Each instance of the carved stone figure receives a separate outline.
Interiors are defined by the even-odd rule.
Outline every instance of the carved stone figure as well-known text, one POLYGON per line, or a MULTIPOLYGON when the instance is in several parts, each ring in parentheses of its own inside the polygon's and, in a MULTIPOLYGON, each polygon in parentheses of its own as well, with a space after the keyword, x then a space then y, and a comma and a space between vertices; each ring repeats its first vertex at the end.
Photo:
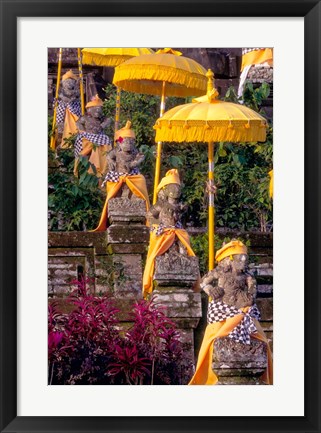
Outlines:
POLYGON ((181 189, 179 175, 177 169, 170 169, 160 182, 157 188, 157 201, 150 209, 147 213, 147 217, 151 230, 149 246, 145 267, 143 279, 143 295, 146 299, 153 290, 153 281, 155 280, 158 286, 164 286, 173 284, 188 287, 193 286, 196 292, 199 288, 199 273, 198 262, 190 243, 190 239, 186 230, 184 230, 181 221, 181 217, 185 207, 180 201, 181 189), (176 282, 180 280, 180 285, 176 282), (187 273, 184 270, 189 269, 187 273))
POLYGON ((76 159, 74 173, 77 174, 77 158, 80 156, 86 156, 89 158, 89 162, 95 166, 97 176, 100 177, 107 171, 107 153, 111 148, 111 141, 108 136, 104 133, 104 129, 110 125, 111 119, 104 117, 102 108, 103 102, 97 94, 91 101, 86 104, 86 114, 82 116, 77 120, 76 125, 78 129, 78 133, 75 143, 75 155, 76 159))
MULTIPOLYGON (((137 149, 136 144, 134 131, 131 128, 131 123, 129 120, 124 127, 116 132, 116 144, 115 148, 108 152, 107 157, 108 172, 105 180, 110 181, 117 181, 120 176, 125 175, 132 175, 139 174, 139 170, 138 168, 144 160, 145 156, 137 149)), ((138 199, 139 197, 133 193, 133 191, 128 187, 126 183, 124 183, 116 196, 125 198, 138 199)))
MULTIPOLYGON (((158 226, 157 230, 159 232, 166 228, 175 228, 182 229, 183 227, 181 222, 181 218, 186 208, 186 206, 179 200, 181 195, 181 186, 177 170, 170 170, 171 173, 164 177, 160 184, 156 203, 152 206, 147 214, 147 219, 151 226, 156 223, 158 226)), ((186 249, 177 238, 170 249, 170 253, 175 253, 187 255, 186 249)))
POLYGON ((215 302, 221 301, 228 305, 233 306, 239 309, 244 307, 251 306, 255 303, 256 293, 256 279, 248 273, 248 256, 244 245, 240 241, 233 240, 224 251, 224 245, 221 251, 221 256, 217 256, 218 264, 216 268, 210 271, 202 278, 201 287, 215 302), (229 248, 235 248, 229 250, 229 248))
POLYGON ((130 137, 126 137, 117 140, 115 149, 110 151, 107 156, 108 166, 111 171, 115 171, 119 173, 127 173, 129 174, 143 162, 145 157, 144 154, 139 152, 135 145, 135 139, 130 137))
POLYGON ((61 146, 65 148, 64 139, 77 132, 76 123, 81 114, 81 109, 79 83, 78 76, 73 73, 71 69, 62 76, 59 90, 58 99, 56 124, 57 124, 58 135, 63 135, 61 146), (67 116, 67 123, 65 121, 67 116))
POLYGON ((158 196, 157 202, 150 209, 146 217, 151 220, 151 218, 157 219, 157 223, 162 225, 165 227, 177 227, 179 224, 181 228, 181 217, 183 212, 187 208, 179 200, 181 193, 181 188, 179 184, 174 183, 166 185, 162 190, 159 191, 158 196))
POLYGON ((126 126, 116 131, 115 136, 116 144, 115 148, 109 151, 106 158, 108 169, 107 173, 101 186, 106 186, 106 198, 99 223, 95 231, 101 231, 106 230, 110 222, 116 223, 128 221, 145 221, 145 216, 146 212, 149 208, 149 197, 145 177, 140 173, 138 168, 144 159, 144 155, 139 152, 135 144, 135 134, 131 127, 131 122, 127 121, 126 126), (109 213, 109 204, 113 200, 117 200, 112 204, 109 213))
MULTIPOLYGON (((104 134, 104 129, 111 125, 111 119, 103 116, 102 105, 93 105, 91 106, 87 104, 86 109, 86 114, 80 117, 77 122, 77 126, 79 130, 94 134, 104 134)), ((97 94, 96 97, 97 100, 97 94)))

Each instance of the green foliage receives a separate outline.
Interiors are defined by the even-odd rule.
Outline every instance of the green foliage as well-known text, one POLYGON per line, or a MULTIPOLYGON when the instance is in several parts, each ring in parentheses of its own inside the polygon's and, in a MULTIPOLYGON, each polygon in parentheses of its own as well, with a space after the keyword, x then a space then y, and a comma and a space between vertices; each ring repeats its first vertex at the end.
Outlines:
MULTIPOLYGON (((144 145, 153 146, 154 144, 155 133, 153 127, 160 114, 160 106, 161 98, 158 96, 132 93, 123 91, 121 93, 120 122, 120 128, 124 126, 127 120, 130 120, 136 135, 136 143, 138 147, 144 145)), ((116 88, 113 84, 108 84, 105 89, 106 97, 103 108, 104 115, 113 118, 115 117, 116 97, 116 88)), ((166 98, 166 110, 184 103, 186 99, 169 97, 170 98, 166 98)), ((112 124, 107 131, 112 137, 114 134, 114 124, 112 124)))
MULTIPOLYGON (((273 130, 269 126, 266 143, 215 143, 215 183, 217 187, 215 198, 215 226, 250 230, 268 231, 272 229, 272 202, 269 197, 269 172, 273 165, 273 130)), ((97 186, 97 179, 87 174, 86 160, 81 161, 79 179, 73 177, 71 164, 73 157, 68 161, 64 161, 69 154, 66 150, 58 152, 59 168, 49 176, 50 189, 49 208, 51 216, 50 229, 58 229, 73 230, 92 227, 98 222, 103 200, 102 193, 97 186)), ((207 145, 202 143, 163 143, 161 177, 168 169, 175 168, 179 169, 182 186, 182 201, 188 205, 183 221, 187 226, 204 227, 207 223, 207 208, 208 204, 207 181, 208 160, 207 155, 207 145)), ((159 115, 160 105, 160 97, 132 93, 121 91, 120 127, 124 126, 127 120, 131 120, 137 137, 136 141, 138 149, 145 154, 145 160, 141 167, 141 172, 145 175, 151 197, 155 168, 155 158, 156 150, 154 124, 159 115)), ((247 83, 244 90, 243 103, 264 115, 261 109, 262 102, 269 95, 269 86, 264 83, 258 89, 247 83)), ((115 111, 116 88, 110 84, 105 88, 104 114, 114 119, 115 111)), ((166 98, 166 110, 189 101, 177 98, 166 98)), ((225 100, 240 102, 234 88, 230 87, 226 93, 225 100)), ((112 137, 114 133, 114 122, 105 132, 112 137)), ((73 148, 74 137, 70 137, 70 144, 73 148)))
POLYGON ((52 130, 53 122, 53 116, 48 116, 48 145, 50 142, 52 134, 53 136, 54 131, 52 130))
POLYGON ((69 149, 59 150, 58 155, 49 148, 48 203, 48 210, 49 218, 48 225, 49 230, 80 230, 93 229, 98 223, 104 199, 102 191, 98 187, 98 178, 93 174, 89 174, 87 169, 91 168, 94 172, 95 167, 88 162, 87 158, 81 157, 79 161, 78 169, 79 177, 73 175, 74 163, 74 155, 73 150, 69 149))

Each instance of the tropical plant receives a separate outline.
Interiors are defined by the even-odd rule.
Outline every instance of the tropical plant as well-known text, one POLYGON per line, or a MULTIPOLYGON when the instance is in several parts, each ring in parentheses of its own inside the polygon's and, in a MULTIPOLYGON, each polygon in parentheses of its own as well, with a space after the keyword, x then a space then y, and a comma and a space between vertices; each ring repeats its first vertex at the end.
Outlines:
POLYGON ((99 179, 93 174, 88 173, 89 167, 93 170, 96 168, 84 157, 80 157, 78 167, 78 176, 74 176, 74 152, 70 149, 59 150, 57 154, 49 148, 48 201, 48 226, 49 230, 65 230, 63 231, 94 229, 98 222, 104 199, 104 193, 98 186, 99 179))
MULTIPOLYGON (((215 182, 218 189, 215 197, 216 217, 216 226, 249 230, 272 231, 272 202, 268 196, 269 174, 273 164, 273 129, 269 125, 266 143, 215 143, 215 182)), ((72 164, 71 149, 57 153, 58 169, 49 172, 49 230, 82 230, 94 228, 99 219, 105 193, 97 187, 97 177, 87 173, 89 162, 84 158, 80 163, 80 178, 75 178, 72 173, 72 164)), ((185 143, 181 145, 170 143, 164 143, 162 157, 162 176, 169 168, 179 168, 182 185, 182 199, 188 206, 183 220, 186 226, 204 227, 207 223, 207 207, 208 203, 207 184, 207 156, 206 145, 199 143, 185 143)), ((153 126, 159 115, 160 97, 122 92, 120 116, 120 126, 124 125, 126 120, 131 119, 137 137, 136 141, 140 151, 144 153, 146 159, 140 168, 145 176, 151 197, 152 193, 155 164, 155 147, 153 126)), ((255 89, 251 83, 246 83, 241 102, 263 115, 262 102, 269 96, 269 86, 265 83, 255 89)), ((104 114, 114 118, 116 92, 115 87, 108 84, 105 89, 104 114)), ((229 87, 224 99, 234 102, 240 102, 233 87, 229 87)), ((166 109, 185 102, 182 98, 166 98, 166 109)), ((112 123, 106 133, 113 137, 113 125, 112 123)))
POLYGON ((166 317, 163 311, 155 304, 154 300, 137 302, 133 307, 132 318, 133 324, 129 330, 124 330, 117 316, 118 310, 110 296, 106 294, 99 296, 90 293, 87 287, 91 279, 82 278, 81 280, 72 282, 76 287, 66 299, 68 312, 61 313, 58 302, 54 302, 49 305, 48 320, 48 380, 49 384, 126 384, 130 385, 149 384, 180 384, 182 371, 186 365, 184 358, 179 334, 174 323, 166 317))

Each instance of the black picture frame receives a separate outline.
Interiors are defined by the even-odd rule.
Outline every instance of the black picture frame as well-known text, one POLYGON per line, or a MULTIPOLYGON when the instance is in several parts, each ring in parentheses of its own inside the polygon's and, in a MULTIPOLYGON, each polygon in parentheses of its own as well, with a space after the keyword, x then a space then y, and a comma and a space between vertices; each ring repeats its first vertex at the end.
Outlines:
POLYGON ((0 376, 0 432, 136 432, 273 432, 320 432, 321 395, 320 334, 320 244, 320 192, 321 145, 320 140, 321 106, 321 3, 313 0, 265 1, 257 0, 237 1, 233 0, 207 1, 174 1, 170 3, 163 1, 105 1, 64 1, 0 0, 1 35, 0 148, 0 234, 0 289, 1 353, 0 376), (107 16, 124 16, 124 10, 127 17, 155 17, 159 16, 182 17, 198 17, 205 16, 228 17, 304 17, 305 31, 305 148, 304 178, 305 184, 305 264, 305 373, 305 415, 296 417, 248 417, 166 417, 23 417, 17 416, 17 204, 17 126, 16 122, 17 104, 17 17, 75 17, 75 10, 78 17, 107 16))

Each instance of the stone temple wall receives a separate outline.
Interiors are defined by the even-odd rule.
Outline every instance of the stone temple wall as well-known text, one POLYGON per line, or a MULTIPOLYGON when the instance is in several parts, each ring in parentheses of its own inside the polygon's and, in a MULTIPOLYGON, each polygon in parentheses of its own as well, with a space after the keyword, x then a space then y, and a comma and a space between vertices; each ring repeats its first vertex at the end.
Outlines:
MULTIPOLYGON (((149 236, 147 227, 140 222, 120 224, 115 223, 105 232, 49 232, 48 239, 48 292, 49 302, 54 299, 61 302, 62 310, 64 306, 64 298, 71 289, 70 282, 82 276, 95 277, 90 286, 91 291, 98 294, 108 291, 114 298, 117 306, 121 311, 121 320, 126 327, 130 324, 129 315, 134 301, 141 298, 142 276, 147 250, 149 236)), ((187 281, 183 289, 173 282, 165 282, 159 277, 157 295, 162 303, 166 307, 168 315, 176 322, 181 331, 182 337, 189 357, 196 361, 206 325, 207 297, 205 293, 198 294, 193 292, 187 281)), ((258 293, 257 304, 261 313, 261 325, 273 349, 273 233, 248 233, 232 231, 219 231, 219 237, 239 237, 250 242, 249 250, 250 270, 257 280, 258 286, 258 293)))

